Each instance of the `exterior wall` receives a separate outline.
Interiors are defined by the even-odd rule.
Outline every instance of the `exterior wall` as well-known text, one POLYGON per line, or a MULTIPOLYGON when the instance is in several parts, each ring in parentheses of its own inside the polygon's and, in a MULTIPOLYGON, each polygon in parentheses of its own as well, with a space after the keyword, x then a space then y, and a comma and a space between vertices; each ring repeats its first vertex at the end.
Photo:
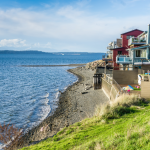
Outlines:
POLYGON ((130 70, 126 71, 122 70, 113 70, 113 77, 115 81, 119 84, 137 84, 138 76, 138 69, 133 69, 135 70, 130 70))
POLYGON ((107 97, 110 99, 110 95, 111 87, 112 85, 106 81, 106 80, 102 78, 102 89, 107 97))
MULTIPOLYGON (((133 50, 133 54, 132 58, 133 60, 133 64, 137 62, 141 62, 141 59, 146 59, 142 61, 145 62, 147 62, 146 57, 146 49, 144 50, 145 49, 141 50, 141 57, 136 57, 136 50, 133 50)), ((138 49, 137 48, 137 50, 138 50, 138 49)))
POLYGON ((102 68, 97 68, 95 72, 97 74, 101 73, 112 74, 113 72, 113 71, 106 68, 105 70, 105 67, 100 67, 102 68))
POLYGON ((121 35, 122 39, 122 47, 126 47, 127 49, 128 45, 128 41, 127 36, 132 36, 136 37, 142 33, 144 32, 139 30, 135 30, 130 32, 129 32, 121 35))
POLYGON ((150 65, 141 65, 141 69, 145 70, 149 70, 150 72, 150 65))
POLYGON ((118 55, 118 51, 122 51, 122 55, 128 55, 128 50, 127 52, 125 47, 121 47, 123 48, 118 48, 113 50, 113 57, 114 67, 119 67, 119 66, 116 62, 116 56, 118 55))
POLYGON ((142 81, 141 84, 141 97, 144 98, 150 98, 150 82, 146 82, 142 81))

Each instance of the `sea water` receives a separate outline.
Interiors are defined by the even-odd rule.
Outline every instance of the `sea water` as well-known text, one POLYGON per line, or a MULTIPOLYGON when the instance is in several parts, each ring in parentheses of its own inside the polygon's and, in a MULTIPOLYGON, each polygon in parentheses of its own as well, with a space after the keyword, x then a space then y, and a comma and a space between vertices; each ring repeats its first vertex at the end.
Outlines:
POLYGON ((77 81, 77 77, 66 71, 72 67, 22 67, 22 65, 52 65, 75 64, 86 63, 103 58, 101 53, 89 53, 77 55, 70 54, 65 55, 49 54, 0 54, 0 124, 6 123, 14 124, 16 127, 25 129, 30 128, 38 124, 53 112, 57 106, 57 102, 61 91, 62 92, 70 85, 77 81))

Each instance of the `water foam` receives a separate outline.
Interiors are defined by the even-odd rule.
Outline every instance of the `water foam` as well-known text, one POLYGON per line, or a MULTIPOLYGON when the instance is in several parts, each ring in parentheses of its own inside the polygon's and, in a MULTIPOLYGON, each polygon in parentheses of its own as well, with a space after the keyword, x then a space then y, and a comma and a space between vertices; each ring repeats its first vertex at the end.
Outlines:
POLYGON ((58 100, 60 95, 60 91, 57 91, 55 95, 55 100, 57 101, 58 100))
POLYGON ((49 93, 47 93, 44 97, 44 98, 48 98, 49 97, 49 93))

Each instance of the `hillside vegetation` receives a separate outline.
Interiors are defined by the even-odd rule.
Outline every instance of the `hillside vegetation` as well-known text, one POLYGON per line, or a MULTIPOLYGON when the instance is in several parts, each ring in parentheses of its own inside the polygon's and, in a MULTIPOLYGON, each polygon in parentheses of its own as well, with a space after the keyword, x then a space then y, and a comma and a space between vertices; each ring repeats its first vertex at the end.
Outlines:
POLYGON ((150 106, 149 101, 144 101, 146 100, 141 99, 134 95, 123 95, 113 102, 104 106, 97 107, 94 117, 85 119, 85 120, 76 123, 70 126, 65 128, 59 132, 53 137, 45 140, 35 145, 29 147, 25 147, 20 150, 80 150, 130 150, 136 150, 141 149, 145 150, 150 149, 150 106))

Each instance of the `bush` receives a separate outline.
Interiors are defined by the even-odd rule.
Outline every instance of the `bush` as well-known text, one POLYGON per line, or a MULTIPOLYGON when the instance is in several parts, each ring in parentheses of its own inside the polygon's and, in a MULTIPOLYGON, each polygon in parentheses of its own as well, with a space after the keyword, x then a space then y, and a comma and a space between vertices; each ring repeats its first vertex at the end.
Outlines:
POLYGON ((6 150, 12 150, 17 148, 15 147, 19 147, 18 146, 23 143, 22 142, 21 138, 23 134, 22 130, 21 129, 17 129, 14 125, 7 124, 7 126, 4 122, 4 125, 1 125, 0 123, 0 142, 6 145, 5 146, 3 149, 6 150))
POLYGON ((136 95, 121 95, 121 96, 116 99, 117 100, 112 101, 108 104, 102 105, 101 107, 97 107, 95 115, 101 117, 103 119, 111 119, 118 118, 123 115, 128 113, 135 112, 135 109, 132 109, 134 108, 130 106, 139 106, 147 104, 145 100, 140 98, 136 95))

